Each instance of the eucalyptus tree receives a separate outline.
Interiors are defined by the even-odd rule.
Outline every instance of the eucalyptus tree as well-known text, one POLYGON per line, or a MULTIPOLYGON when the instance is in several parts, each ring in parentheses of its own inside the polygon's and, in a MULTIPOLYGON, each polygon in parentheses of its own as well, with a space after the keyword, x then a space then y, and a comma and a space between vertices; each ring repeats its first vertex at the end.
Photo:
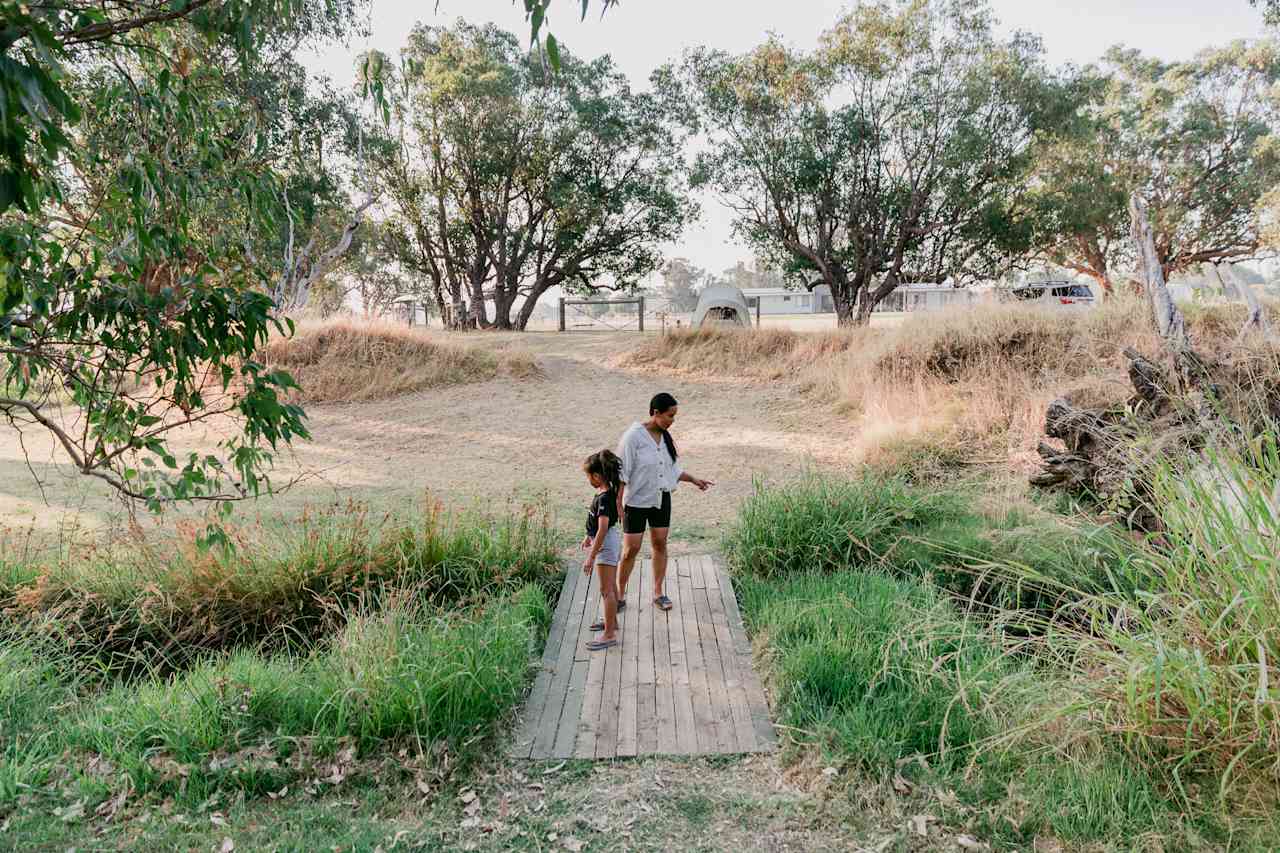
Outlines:
POLYGON ((549 69, 500 29, 459 24, 451 28, 421 27, 411 35, 392 94, 398 132, 380 149, 380 171, 400 227, 404 258, 430 277, 439 302, 451 301, 455 327, 524 328, 541 296, 554 286, 581 292, 632 287, 661 264, 660 245, 674 239, 695 209, 688 198, 681 150, 684 132, 655 95, 633 92, 606 57, 587 64, 563 52, 557 70, 549 69))
POLYGON ((800 53, 773 39, 742 57, 702 49, 687 56, 682 71, 711 147, 699 160, 698 179, 717 192, 734 213, 736 231, 762 257, 808 286, 829 285, 840 324, 866 323, 874 306, 905 281, 971 280, 991 276, 1028 250, 1034 212, 1026 202, 1026 178, 1039 130, 1056 122, 1065 106, 1058 86, 1043 66, 1039 41, 1024 34, 1001 40, 986 6, 948 0, 903 0, 891 3, 859 3, 822 36, 819 50, 800 53))
POLYGON ((1040 241, 1045 259, 1092 277, 1107 294, 1113 291, 1117 271, 1133 270, 1136 260, 1130 235, 1129 197, 1136 192, 1148 201, 1156 253, 1164 278, 1200 265, 1245 260, 1266 252, 1260 204, 1280 181, 1280 42, 1271 39, 1237 43, 1204 51, 1190 61, 1166 63, 1120 47, 1109 52, 1101 64, 1081 72, 1076 84, 1085 101, 1076 120, 1063 126, 1042 152, 1035 178, 1045 235, 1040 241))
POLYGON ((282 279, 304 283, 313 264, 298 251, 323 207, 343 204, 342 193, 322 156, 345 121, 335 104, 317 105, 291 53, 300 43, 335 36, 351 26, 352 4, 327 0, 251 0, 247 2, 16 3, 1 0, 5 27, 0 36, 0 285, 0 352, 6 360, 0 412, 14 428, 44 430, 78 470, 154 507, 174 499, 226 499, 253 494, 265 486, 275 445, 306 434, 303 412, 281 397, 293 380, 258 364, 253 355, 273 330, 284 328, 273 299, 282 279), (214 453, 176 457, 169 442, 177 429, 224 415, 237 425, 214 453))

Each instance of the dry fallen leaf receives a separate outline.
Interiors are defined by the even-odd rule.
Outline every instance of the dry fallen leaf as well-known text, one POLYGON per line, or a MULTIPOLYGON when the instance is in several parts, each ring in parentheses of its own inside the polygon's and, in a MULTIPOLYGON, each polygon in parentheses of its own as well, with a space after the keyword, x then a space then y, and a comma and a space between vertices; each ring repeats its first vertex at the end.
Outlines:
POLYGON ((567 761, 563 761, 543 771, 543 775, 550 775, 560 771, 567 765, 567 761))
POLYGON ((424 778, 420 777, 416 780, 416 786, 420 793, 424 795, 430 795, 432 790, 430 785, 424 778))
POLYGON ((921 814, 916 815, 909 819, 908 824, 912 832, 921 837, 928 837, 928 823, 937 819, 931 816, 921 814))
POLYGON ((234 841, 229 837, 225 837, 222 842, 219 849, 219 853, 233 853, 235 846, 234 841))
POLYGON ((829 766, 823 769, 822 774, 829 778, 836 776, 838 772, 837 768, 829 766))
POLYGON ((481 803, 479 799, 472 799, 464 808, 464 813, 469 816, 475 816, 479 811, 481 807, 481 803))
POLYGON ((911 793, 914 786, 898 773, 895 773, 892 784, 895 791, 901 794, 906 795, 911 793))
POLYGON ((477 796, 474 790, 468 789, 462 792, 459 798, 462 803, 468 804, 476 800, 477 796))
POLYGON ((460 827, 465 830, 469 830, 477 828, 480 822, 479 818, 474 816, 465 818, 461 821, 460 827))
POLYGON ((562 843, 563 847, 571 853, 579 853, 585 848, 586 843, 574 837, 571 836, 563 838, 562 843))
POLYGON ((268 797, 273 800, 285 797, 288 793, 288 785, 275 792, 268 792, 268 797))
POLYGON ((131 789, 127 785, 113 797, 106 800, 98 806, 95 812, 98 816, 108 821, 112 820, 123 806, 127 799, 131 789))
POLYGON ((1038 837, 1034 840, 1033 847, 1034 853, 1062 853, 1063 849, 1062 845, 1057 839, 1050 837, 1038 837))
POLYGON ((962 848, 966 850, 980 850, 985 849, 985 844, 970 836, 962 834, 956 837, 956 843, 962 848))

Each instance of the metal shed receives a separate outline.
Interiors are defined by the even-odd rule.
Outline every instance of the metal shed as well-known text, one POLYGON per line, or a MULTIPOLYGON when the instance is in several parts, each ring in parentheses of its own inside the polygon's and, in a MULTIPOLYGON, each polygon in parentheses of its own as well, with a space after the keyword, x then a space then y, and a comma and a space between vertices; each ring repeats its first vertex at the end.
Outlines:
POLYGON ((704 325, 733 325, 750 328, 752 324, 747 300, 739 288, 722 285, 713 285, 703 289, 699 296, 698 303, 692 321, 692 327, 698 328, 704 325))

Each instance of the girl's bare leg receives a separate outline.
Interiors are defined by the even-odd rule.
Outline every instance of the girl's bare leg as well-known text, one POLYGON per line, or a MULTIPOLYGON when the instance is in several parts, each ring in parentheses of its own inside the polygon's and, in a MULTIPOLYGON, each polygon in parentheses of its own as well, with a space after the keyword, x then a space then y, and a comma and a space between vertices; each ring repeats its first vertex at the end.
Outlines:
POLYGON ((604 630, 600 638, 605 641, 617 639, 617 605, 618 597, 616 584, 617 574, 617 567, 596 562, 598 572, 604 612, 604 630))

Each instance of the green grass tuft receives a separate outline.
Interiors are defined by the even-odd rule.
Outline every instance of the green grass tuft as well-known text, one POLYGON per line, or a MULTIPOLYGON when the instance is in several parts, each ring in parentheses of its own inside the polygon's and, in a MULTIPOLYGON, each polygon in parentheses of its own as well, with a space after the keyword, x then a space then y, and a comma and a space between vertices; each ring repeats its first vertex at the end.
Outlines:
POLYGON ((981 707, 1009 678, 1013 670, 998 648, 961 621, 947 602, 918 583, 885 577, 872 572, 807 573, 775 581, 742 576, 736 586, 752 632, 764 638, 774 656, 773 674, 784 722, 845 761, 871 771, 891 770, 898 759, 915 755, 930 756, 932 766, 956 771, 972 758, 974 747, 993 733, 994 718, 981 707))
MULTIPOLYGON (((58 776, 68 755, 84 766, 104 764, 128 776, 133 792, 161 794, 194 804, 219 791, 241 791, 256 797, 296 781, 321 780, 332 763, 339 766, 386 742, 407 739, 420 745, 447 744, 456 757, 475 756, 477 747, 522 697, 529 671, 529 652, 544 633, 551 616, 544 591, 533 585, 456 614, 431 607, 407 594, 377 611, 352 617, 342 632, 304 657, 285 654, 264 657, 246 650, 204 662, 179 675, 118 686, 99 695, 68 702, 64 684, 52 675, 20 695, 31 710, 0 768, 0 778, 7 781, 0 804, 10 803, 20 790, 38 788, 58 776)), ((91 776, 81 774, 76 781, 89 797, 104 798, 109 791, 91 776)), ((21 646, 7 646, 4 655, 22 658, 21 646)))
POLYGON ((525 509, 495 516, 445 513, 438 505, 404 516, 371 517, 366 507, 354 504, 307 515, 295 523, 244 528, 232 531, 236 547, 231 551, 201 548, 196 541, 202 528, 183 525, 172 537, 68 553, 49 565, 12 563, 0 577, 0 626, 27 632, 36 624, 50 639, 100 672, 129 675, 177 671, 209 653, 237 648, 303 649, 341 629, 348 612, 375 604, 389 593, 411 586, 424 602, 459 609, 528 583, 552 586, 558 578, 557 535, 545 518, 525 509))

